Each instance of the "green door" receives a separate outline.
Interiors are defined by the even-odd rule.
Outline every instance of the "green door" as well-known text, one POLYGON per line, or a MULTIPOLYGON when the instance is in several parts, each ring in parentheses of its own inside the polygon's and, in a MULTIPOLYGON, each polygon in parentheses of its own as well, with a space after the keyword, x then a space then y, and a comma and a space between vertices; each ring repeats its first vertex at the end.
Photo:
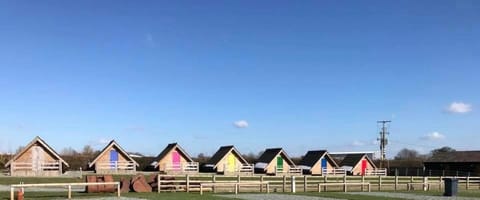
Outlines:
POLYGON ((277 170, 279 171, 283 171, 283 158, 280 156, 278 156, 277 159, 277 170))

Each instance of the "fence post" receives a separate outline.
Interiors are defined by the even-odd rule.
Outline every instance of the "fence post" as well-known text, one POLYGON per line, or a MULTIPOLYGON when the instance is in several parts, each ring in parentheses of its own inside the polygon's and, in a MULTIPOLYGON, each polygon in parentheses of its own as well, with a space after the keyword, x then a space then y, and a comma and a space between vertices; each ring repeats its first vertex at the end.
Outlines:
POLYGON ((440 176, 439 179, 439 192, 441 190, 443 182, 443 176, 440 176))
POLYGON ((186 192, 189 192, 190 180, 189 181, 190 178, 188 174, 186 176, 186 192))
POLYGON ((160 174, 158 174, 157 177, 157 193, 160 193, 161 187, 161 183, 160 174))
POLYGON ((395 174, 395 181, 394 190, 397 191, 398 181, 398 176, 399 175, 395 174))
POLYGON ((120 197, 121 195, 120 181, 119 183, 118 181, 117 188, 117 197, 120 197))
MULTIPOLYGON (((328 180, 327 176, 324 176, 324 183, 325 183, 329 182, 328 181, 328 180)), ((325 184, 324 186, 324 190, 326 193, 327 189, 327 185, 325 184)))
POLYGON ((304 192, 307 192, 307 177, 308 176, 304 175, 304 192))
POLYGON ((378 187, 378 191, 381 191, 382 181, 382 176, 379 176, 378 179, 378 185, 379 183, 378 187))
POLYGON ((10 191, 10 199, 13 200, 14 200, 15 196, 14 198, 14 187, 11 186, 10 191))
MULTIPOLYGON (((237 182, 240 183, 241 179, 239 173, 237 176, 237 182)), ((238 188, 238 192, 240 189, 240 184, 238 184, 237 186, 238 188)))
MULTIPOLYGON (((216 181, 216 176, 214 173, 212 176, 212 182, 215 183, 216 181)), ((212 188, 212 192, 215 193, 216 192, 216 188, 214 185, 212 188)))
POLYGON ((470 177, 468 175, 466 178, 466 190, 470 189, 469 188, 470 177))
POLYGON ((366 176, 362 175, 361 180, 362 184, 361 187, 362 193, 364 189, 365 177, 366 176))
POLYGON ((423 182, 423 190, 426 191, 427 191, 427 190, 428 186, 427 188, 428 184, 428 177, 424 177, 423 182))
POLYGON ((343 177, 344 189, 345 193, 347 190, 347 176, 345 175, 343 177))
MULTIPOLYGON (((262 194, 263 190, 263 184, 260 184, 260 191, 262 194)), ((263 175, 261 175, 260 178, 260 182, 261 182, 265 181, 263 179, 263 175)))
POLYGON ((292 193, 296 193, 296 185, 295 176, 291 176, 291 191, 292 193))
POLYGON ((286 175, 283 175, 283 181, 282 192, 285 192, 286 188, 286 175))

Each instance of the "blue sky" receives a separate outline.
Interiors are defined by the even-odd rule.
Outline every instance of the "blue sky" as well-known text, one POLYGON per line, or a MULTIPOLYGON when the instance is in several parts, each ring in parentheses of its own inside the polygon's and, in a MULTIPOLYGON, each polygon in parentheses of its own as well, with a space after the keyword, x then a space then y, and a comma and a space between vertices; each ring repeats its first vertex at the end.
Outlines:
POLYGON ((480 103, 478 92, 480 65, 480 2, 476 1, 278 1, 141 1, 0 1, 0 152, 12 151, 39 135, 59 151, 66 147, 80 149, 87 143, 100 150, 108 139, 116 139, 126 150, 156 155, 170 142, 178 142, 193 155, 200 153, 212 154, 221 145, 233 144, 244 153, 260 151, 267 147, 283 147, 292 155, 303 155, 307 150, 326 149, 331 151, 378 150, 378 145, 373 142, 377 136, 377 120, 393 120, 390 129, 389 158, 404 146, 424 152, 446 145, 459 149, 480 149, 476 139, 480 127, 477 107, 480 103), (240 129, 234 122, 240 122, 240 129))

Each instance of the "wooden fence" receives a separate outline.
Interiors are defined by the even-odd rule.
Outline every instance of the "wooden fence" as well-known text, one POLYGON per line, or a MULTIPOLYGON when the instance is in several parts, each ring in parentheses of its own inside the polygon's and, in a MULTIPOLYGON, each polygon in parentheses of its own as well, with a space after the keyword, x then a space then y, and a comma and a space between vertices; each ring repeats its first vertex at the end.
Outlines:
MULTIPOLYGON (((211 175, 180 175, 176 176, 164 175, 158 175, 158 192, 167 191, 183 191, 187 192, 194 191, 198 191, 199 185, 203 183, 232 182, 269 182, 269 192, 292 192, 296 191, 311 192, 319 191, 319 184, 323 187, 323 191, 344 191, 347 184, 350 190, 364 191, 364 186, 371 187, 372 190, 380 191, 385 190, 385 191, 428 190, 442 190, 444 185, 443 178, 457 178, 459 181, 459 188, 466 189, 480 189, 480 177, 419 177, 413 176, 409 177, 401 176, 312 176, 308 175, 304 176, 268 176, 264 175, 256 176, 243 176, 239 175, 235 176, 211 175)), ((263 192, 257 187, 252 187, 251 190, 246 189, 242 191, 259 192, 263 192)), ((212 192, 219 188, 212 187, 212 192)))
POLYGON ((117 191, 117 197, 121 197, 120 182, 97 182, 95 183, 49 183, 29 184, 14 184, 10 186, 10 199, 13 200, 15 199, 14 192, 15 192, 15 188, 21 188, 24 192, 24 188, 31 187, 66 187, 68 192, 68 199, 72 199, 72 186, 79 186, 100 185, 116 185, 117 191))

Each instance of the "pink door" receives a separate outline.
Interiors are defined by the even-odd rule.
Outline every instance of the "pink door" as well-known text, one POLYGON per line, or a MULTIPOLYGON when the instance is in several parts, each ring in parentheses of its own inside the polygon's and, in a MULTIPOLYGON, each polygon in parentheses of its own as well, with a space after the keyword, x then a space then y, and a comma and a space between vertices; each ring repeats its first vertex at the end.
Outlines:
POLYGON ((180 159, 181 161, 180 157, 180 153, 179 155, 178 151, 173 151, 172 154, 172 168, 175 170, 180 170, 181 166, 180 159))

